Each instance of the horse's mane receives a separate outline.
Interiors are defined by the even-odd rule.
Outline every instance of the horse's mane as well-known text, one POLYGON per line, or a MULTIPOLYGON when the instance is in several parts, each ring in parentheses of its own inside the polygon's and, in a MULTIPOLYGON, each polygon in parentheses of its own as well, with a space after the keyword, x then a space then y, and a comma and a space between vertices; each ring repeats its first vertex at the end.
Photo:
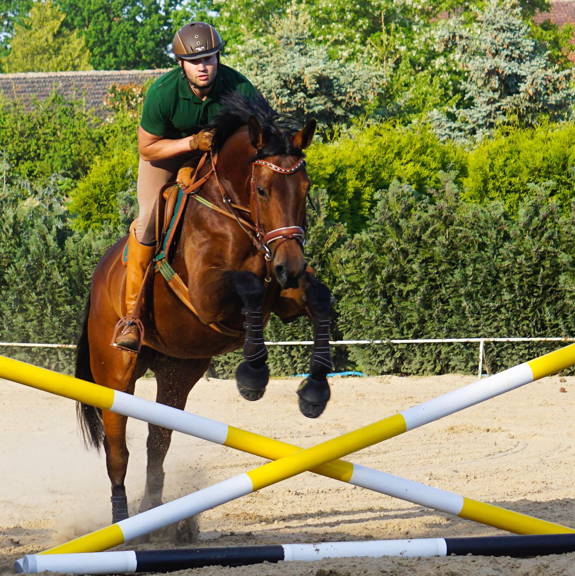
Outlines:
POLYGON ((254 116, 267 136, 265 147, 257 153, 259 157, 278 155, 302 155, 301 151, 294 148, 292 142, 292 136, 300 128, 294 119, 280 114, 273 109, 264 97, 260 95, 249 98, 236 92, 234 92, 222 98, 223 109, 217 116, 212 126, 215 130, 214 141, 213 145, 215 150, 220 150, 228 138, 243 126, 247 125, 250 118, 254 116))

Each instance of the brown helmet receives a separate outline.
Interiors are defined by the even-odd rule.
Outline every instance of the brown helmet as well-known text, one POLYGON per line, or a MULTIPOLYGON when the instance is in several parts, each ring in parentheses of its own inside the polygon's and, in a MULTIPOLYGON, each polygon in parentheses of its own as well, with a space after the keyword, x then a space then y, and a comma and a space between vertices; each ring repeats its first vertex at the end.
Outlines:
POLYGON ((205 57, 220 52, 224 44, 219 34, 215 28, 207 23, 199 22, 192 22, 184 26, 176 32, 172 42, 172 52, 178 58, 186 60, 192 60, 205 57))

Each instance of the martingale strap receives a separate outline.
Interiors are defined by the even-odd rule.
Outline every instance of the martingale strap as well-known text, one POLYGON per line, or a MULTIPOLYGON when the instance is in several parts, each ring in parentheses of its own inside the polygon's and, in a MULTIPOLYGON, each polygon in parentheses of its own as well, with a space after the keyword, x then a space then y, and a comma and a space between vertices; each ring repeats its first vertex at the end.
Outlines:
MULTIPOLYGON (((188 296, 188 288, 179 275, 174 270, 166 259, 156 262, 155 268, 164 278, 174 293, 183 304, 201 321, 201 317, 188 296)), ((242 336, 244 332, 230 328, 215 322, 210 323, 205 323, 205 325, 217 332, 224 335, 236 338, 242 336)))

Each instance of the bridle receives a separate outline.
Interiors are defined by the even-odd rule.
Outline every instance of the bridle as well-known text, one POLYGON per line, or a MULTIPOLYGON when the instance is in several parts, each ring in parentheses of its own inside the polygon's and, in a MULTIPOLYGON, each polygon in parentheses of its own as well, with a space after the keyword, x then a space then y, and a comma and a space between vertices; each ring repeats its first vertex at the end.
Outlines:
MULTIPOLYGON (((270 245, 277 242, 276 249, 278 245, 288 240, 296 240, 303 247, 305 240, 305 232, 302 227, 293 225, 277 228, 267 232, 264 231, 260 223, 259 212, 256 208, 260 205, 256 201, 255 229, 257 238, 265 255, 266 260, 271 261, 273 254, 270 245)), ((255 196, 257 186, 254 175, 255 166, 264 166, 279 174, 286 175, 292 175, 305 166, 305 161, 302 157, 299 161, 289 168, 282 167, 268 161, 258 159, 252 162, 250 181, 250 194, 255 196)))
MULTIPOLYGON (((211 166, 205 175, 183 190, 186 194, 191 194, 194 199, 205 206, 235 220, 239 226, 250 238, 256 249, 264 254, 265 259, 269 262, 273 259, 273 252, 270 245, 277 242, 276 249, 279 244, 289 240, 296 240, 303 247, 305 240, 305 232, 303 228, 295 225, 282 227, 266 232, 262 227, 257 207, 260 205, 256 202, 256 215, 252 214, 250 208, 235 202, 220 181, 217 169, 217 156, 210 151, 204 155, 200 163, 203 164, 207 155, 210 154, 211 166), (200 195, 196 194, 200 186, 213 174, 225 208, 219 207, 200 195)), ((302 157, 291 168, 285 168, 265 160, 257 159, 252 162, 250 177, 250 196, 257 194, 257 185, 254 174, 255 166, 264 166, 278 173, 285 175, 292 175, 305 166, 305 161, 302 157)))

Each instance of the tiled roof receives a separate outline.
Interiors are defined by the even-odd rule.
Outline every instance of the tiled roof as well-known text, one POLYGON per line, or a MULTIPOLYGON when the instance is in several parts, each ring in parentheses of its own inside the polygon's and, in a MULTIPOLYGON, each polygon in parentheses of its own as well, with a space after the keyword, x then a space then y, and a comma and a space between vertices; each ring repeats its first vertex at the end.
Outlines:
MULTIPOLYGON (((575 25, 575 0, 563 0, 559 1, 554 1, 550 2, 550 10, 547 12, 537 14, 534 19, 536 23, 540 24, 545 21, 549 21, 558 26, 562 26, 568 24, 575 25)), ((575 63, 575 47, 569 55, 569 59, 575 63)), ((571 40, 571 44, 575 45, 575 34, 571 40)))
POLYGON ((535 16, 536 23, 540 23, 547 20, 559 26, 567 24, 575 24, 575 1, 571 0, 563 0, 561 1, 557 1, 551 2, 550 10, 544 13, 540 13, 535 16))
POLYGON ((44 99, 56 92, 71 100, 81 100, 85 102, 87 108, 93 109, 98 114, 104 114, 104 102, 111 86, 136 85, 140 86, 164 73, 167 70, 152 70, 118 71, 85 71, 0 74, 0 94, 11 99, 17 99, 26 104, 36 99, 44 99))

